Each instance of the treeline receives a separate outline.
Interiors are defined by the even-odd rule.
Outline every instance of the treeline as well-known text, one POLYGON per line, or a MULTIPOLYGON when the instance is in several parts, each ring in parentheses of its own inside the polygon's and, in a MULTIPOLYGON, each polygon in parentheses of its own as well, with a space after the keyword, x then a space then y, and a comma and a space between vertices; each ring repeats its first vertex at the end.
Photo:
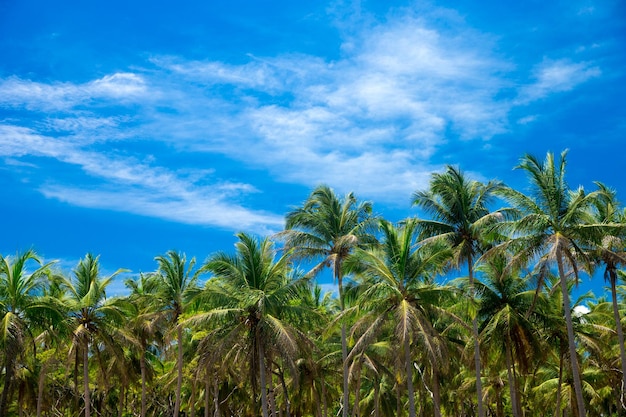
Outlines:
POLYGON ((107 299, 106 290, 117 274, 102 276, 98 257, 87 254, 68 276, 57 272, 53 263, 43 264, 33 250, 0 258, 0 365, 0 416, 279 416, 283 417, 378 416, 626 416, 624 330, 626 305, 622 266, 626 264, 626 213, 612 188, 598 182, 591 192, 568 186, 565 176, 566 152, 558 156, 548 153, 544 160, 525 154, 518 167, 528 176, 528 191, 521 192, 496 181, 483 183, 470 179, 454 166, 432 176, 428 189, 414 192, 412 199, 421 216, 393 223, 376 216, 371 204, 348 194, 340 197, 328 186, 318 186, 301 206, 286 215, 285 230, 265 239, 239 232, 235 250, 213 253, 201 264, 174 250, 156 257, 157 271, 125 280, 129 295, 107 299), (612 296, 597 298, 591 293, 572 300, 572 290, 582 273, 599 277, 601 270, 612 296), (335 278, 336 296, 323 292, 314 277, 326 269, 335 278))

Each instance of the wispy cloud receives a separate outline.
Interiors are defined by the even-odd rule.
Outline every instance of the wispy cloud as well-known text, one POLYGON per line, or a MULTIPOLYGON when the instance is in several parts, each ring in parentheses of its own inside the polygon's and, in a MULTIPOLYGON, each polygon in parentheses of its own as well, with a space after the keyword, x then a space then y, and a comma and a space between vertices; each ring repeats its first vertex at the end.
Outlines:
POLYGON ((144 78, 140 75, 133 73, 114 73, 84 84, 76 84, 69 82, 59 82, 48 84, 23 79, 16 77, 10 77, 0 81, 0 106, 24 107, 30 110, 46 111, 51 110, 69 110, 80 104, 90 104, 93 100, 102 99, 113 100, 124 103, 143 98, 147 90, 144 78))
MULTIPOLYGON (((384 22, 368 22, 366 26, 346 25, 339 59, 293 53, 267 57, 249 55, 247 63, 235 64, 211 60, 189 60, 182 56, 152 56, 143 68, 111 74, 85 83, 59 82, 44 83, 16 77, 0 78, 0 107, 12 109, 12 119, 0 120, 0 155, 15 163, 33 164, 27 157, 45 157, 80 168, 87 179, 99 181, 99 189, 88 188, 82 181, 48 177, 39 190, 46 196, 77 205, 124 211, 176 221, 237 229, 270 230, 283 225, 279 215, 246 208, 239 202, 243 194, 264 191, 262 186, 231 177, 221 177, 226 170, 214 161, 223 160, 262 170, 280 181, 311 186, 324 181, 341 191, 356 191, 360 196, 405 206, 412 191, 425 187, 438 153, 450 139, 485 142, 512 129, 509 114, 513 108, 571 90, 602 73, 594 63, 546 59, 534 67, 532 74, 516 74, 515 63, 498 55, 496 38, 469 28, 459 16, 447 17, 447 26, 434 24, 405 10, 390 13, 384 22), (166 157, 149 145, 157 143, 171 153, 192 152, 203 159, 203 164, 183 161, 164 169, 166 157)), ((519 115, 513 126, 532 122, 542 115, 519 115)))
POLYGON ((127 212, 185 223, 215 226, 230 229, 243 229, 266 233, 280 229, 283 221, 282 217, 271 213, 247 209, 229 199, 255 190, 252 185, 229 182, 202 184, 211 170, 176 172, 141 161, 135 158, 84 150, 80 145, 67 140, 39 135, 27 128, 0 125, 0 156, 13 157, 28 155, 52 158, 62 162, 80 167, 86 174, 101 181, 98 189, 88 186, 60 184, 57 180, 48 179, 38 190, 45 196, 82 207, 101 208, 127 212))
POLYGON ((522 103, 542 99, 552 94, 569 91, 592 78, 602 75, 599 67, 587 62, 572 62, 568 59, 554 60, 546 59, 535 67, 533 71, 533 77, 535 82, 522 88, 520 92, 520 100, 522 103))

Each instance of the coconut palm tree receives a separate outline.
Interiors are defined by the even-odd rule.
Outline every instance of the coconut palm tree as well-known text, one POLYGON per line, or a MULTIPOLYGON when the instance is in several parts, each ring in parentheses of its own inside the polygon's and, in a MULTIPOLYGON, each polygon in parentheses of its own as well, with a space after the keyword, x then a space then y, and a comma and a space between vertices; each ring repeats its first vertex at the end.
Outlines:
POLYGON ((42 264, 36 253, 32 249, 12 257, 5 257, 0 254, 0 311, 1 317, 0 342, 4 356, 4 364, 5 374, 4 385, 0 399, 0 416, 6 416, 8 412, 8 403, 18 358, 23 355, 29 342, 33 343, 33 356, 36 361, 36 351, 33 332, 38 325, 48 323, 51 318, 60 317, 61 313, 57 307, 46 297, 42 297, 44 288, 46 284, 46 272, 52 263, 42 264), (28 268, 31 262, 36 265, 35 271, 29 272, 28 268))
POLYGON ((598 197, 594 202, 595 214, 595 222, 617 226, 600 235, 600 239, 591 246, 590 255, 600 264, 604 264, 604 278, 610 285, 612 297, 612 307, 620 354, 622 375, 622 379, 619 403, 624 410, 626 410, 626 351, 617 298, 617 284, 619 267, 626 264, 626 229, 624 225, 626 221, 626 211, 620 207, 615 190, 601 183, 595 182, 599 190, 598 197))
POLYGON ((482 279, 476 282, 476 289, 480 296, 480 305, 478 315, 481 320, 481 337, 492 350, 500 354, 504 353, 506 365, 512 412, 514 417, 521 417, 521 407, 519 391, 517 385, 516 366, 523 374, 529 371, 533 358, 537 356, 540 351, 539 331, 535 325, 535 316, 539 314, 537 310, 529 312, 533 299, 533 291, 529 290, 528 279, 521 277, 518 269, 509 266, 509 257, 502 253, 490 257, 479 267, 482 279))
POLYGON ((519 212, 519 219, 502 223, 502 230, 508 232, 511 239, 500 245, 500 249, 510 248, 516 254, 514 260, 520 263, 538 259, 538 270, 548 270, 550 265, 556 262, 563 300, 563 310, 566 321, 569 355, 579 415, 585 417, 586 413, 572 321, 568 285, 568 274, 566 267, 570 268, 573 275, 577 280, 580 267, 591 270, 590 259, 584 250, 584 246, 600 237, 614 226, 598 223, 594 218, 590 210, 598 196, 598 192, 586 194, 583 188, 570 189, 565 179, 566 157, 568 151, 562 151, 559 161, 555 161, 554 155, 550 151, 542 161, 531 155, 525 154, 516 168, 526 171, 530 181, 530 189, 528 194, 509 188, 501 188, 499 194, 504 198, 519 212))
MULTIPOLYGON (((346 267, 355 273, 365 288, 360 295, 358 303, 365 312, 355 325, 355 329, 364 328, 348 358, 360 355, 374 341, 386 325, 390 324, 394 329, 393 336, 402 348, 404 365, 406 375, 410 417, 415 417, 416 413, 412 371, 411 346, 421 340, 434 370, 442 367, 442 344, 437 339, 437 333, 429 319, 428 310, 436 310, 446 289, 433 283, 433 277, 442 271, 451 254, 448 245, 441 241, 415 248, 418 221, 411 219, 398 228, 386 220, 380 221, 380 227, 383 235, 380 247, 368 250, 358 249, 346 260, 346 267)), ((434 395, 435 416, 441 416, 439 396, 434 395)))
POLYGON ((238 240, 236 244, 236 253, 232 255, 222 252, 215 253, 208 258, 201 270, 213 273, 213 278, 208 281, 201 296, 215 308, 191 318, 189 322, 197 326, 213 324, 224 330, 221 335, 223 343, 229 345, 237 340, 237 346, 244 349, 248 354, 252 387, 256 386, 256 377, 259 377, 261 400, 261 412, 264 417, 269 416, 268 393, 268 374, 269 356, 280 356, 294 371, 296 367, 294 360, 305 336, 295 328, 289 325, 289 315, 296 314, 300 316, 307 313, 307 309, 295 301, 300 286, 307 284, 306 279, 293 275, 289 262, 289 252, 275 260, 275 250, 271 241, 267 238, 260 241, 256 238, 244 233, 237 233, 238 240))
MULTIPOLYGON (((486 249, 488 240, 487 235, 492 225, 502 219, 506 211, 491 212, 489 206, 493 201, 495 191, 503 186, 497 181, 491 181, 485 184, 467 178, 461 170, 447 165, 445 172, 433 174, 428 189, 424 191, 416 191, 413 195, 413 205, 422 209, 432 219, 418 219, 418 225, 421 230, 420 237, 426 241, 441 239, 447 241, 454 251, 451 263, 456 267, 466 266, 468 270, 470 298, 474 300, 474 262, 486 249)), ((480 346, 477 320, 475 316, 472 321, 472 333, 474 344, 474 361, 476 380, 477 402, 477 413, 479 417, 484 417, 485 413, 483 405, 482 392, 480 346)))
POLYGON ((183 376, 183 325, 180 320, 186 309, 188 302, 196 289, 196 283, 202 270, 193 271, 195 264, 195 258, 191 259, 187 265, 186 255, 173 251, 169 251, 164 255, 160 255, 155 258, 158 264, 158 269, 155 274, 158 284, 157 309, 166 316, 168 320, 176 330, 177 338, 177 375, 176 398, 174 408, 174 417, 179 417, 183 376))
POLYGON ((91 254, 87 254, 78 264, 74 271, 71 279, 63 278, 63 285, 66 291, 67 297, 64 301, 68 312, 73 335, 73 350, 77 353, 82 351, 84 401, 85 417, 91 417, 91 400, 89 384, 89 352, 92 347, 96 357, 99 353, 99 347, 94 345, 96 341, 114 355, 123 356, 120 345, 120 340, 123 336, 119 329, 124 320, 124 312, 119 299, 107 299, 106 290, 116 276, 124 270, 119 270, 107 277, 101 277, 99 257, 95 257, 91 254))
POLYGON ((141 408, 140 417, 145 417, 147 409, 147 382, 149 370, 149 364, 146 357, 150 346, 153 346, 163 340, 163 331, 165 326, 164 317, 157 309, 159 299, 157 298, 159 286, 159 282, 155 275, 145 274, 141 274, 138 278, 125 280, 125 285, 130 291, 128 298, 130 311, 129 316, 130 320, 127 326, 133 337, 136 347, 139 351, 139 361, 141 377, 141 408))
MULTIPOLYGON (((318 260, 319 262, 311 271, 312 276, 325 267, 332 267, 333 276, 338 286, 340 307, 343 312, 345 306, 343 280, 343 263, 349 254, 357 247, 371 243, 375 240, 369 232, 376 219, 372 212, 372 205, 368 202, 359 202, 352 192, 342 198, 338 197, 332 189, 325 185, 319 185, 311 194, 301 207, 294 210, 287 214, 285 230, 276 236, 284 241, 286 251, 293 249, 295 257, 306 260, 318 260)), ((342 404, 344 417, 349 415, 348 357, 346 331, 346 324, 342 321, 341 330, 343 389, 342 404)))

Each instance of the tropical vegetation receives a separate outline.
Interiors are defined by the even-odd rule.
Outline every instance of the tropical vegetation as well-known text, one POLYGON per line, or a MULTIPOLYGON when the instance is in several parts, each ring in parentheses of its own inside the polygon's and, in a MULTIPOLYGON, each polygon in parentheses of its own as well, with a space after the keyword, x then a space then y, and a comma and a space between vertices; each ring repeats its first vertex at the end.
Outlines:
POLYGON ((303 203, 286 214, 284 230, 267 237, 239 231, 234 249, 208 254, 201 263, 176 250, 156 255, 154 272, 136 275, 120 270, 106 277, 99 257, 88 253, 69 273, 52 262, 46 262, 32 249, 0 257, 0 416, 261 416, 265 417, 396 416, 569 416, 626 416, 626 355, 623 336, 626 323, 626 211, 612 187, 596 182, 592 190, 569 186, 566 175, 567 152, 542 158, 524 154, 517 167, 528 178, 525 190, 515 189, 497 181, 479 182, 454 165, 432 175, 428 186, 413 193, 414 216, 393 222, 376 215, 372 202, 359 200, 353 193, 339 195, 328 185, 317 186, 303 203), (582 293, 577 286, 581 279, 593 279, 607 286, 603 294, 582 293), (126 296, 109 297, 106 289, 125 272, 126 296), (318 282, 325 276, 337 285, 326 292, 318 282))

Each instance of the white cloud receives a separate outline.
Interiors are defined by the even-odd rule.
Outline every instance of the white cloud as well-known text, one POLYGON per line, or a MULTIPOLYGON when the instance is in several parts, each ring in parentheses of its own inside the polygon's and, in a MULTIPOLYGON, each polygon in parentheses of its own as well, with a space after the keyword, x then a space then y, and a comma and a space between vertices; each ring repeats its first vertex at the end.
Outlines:
MULTIPOLYGON (((494 38, 469 29, 460 17, 443 11, 437 16, 449 26, 444 29, 429 24, 424 18, 397 11, 383 23, 341 29, 350 34, 341 46, 342 55, 334 61, 311 55, 291 53, 273 57, 249 56, 249 62, 240 65, 210 60, 189 60, 177 56, 152 57, 150 69, 114 73, 79 85, 67 82, 42 83, 15 77, 0 79, 0 106, 27 112, 27 118, 40 118, 27 129, 14 120, 0 121, 0 154, 13 160, 28 156, 44 156, 81 168, 87 176, 103 183, 105 188, 90 191, 79 184, 50 183, 41 190, 48 196, 74 204, 120 210, 189 223, 209 224, 240 229, 277 227, 281 223, 276 215, 246 209, 236 200, 244 193, 263 192, 262 187, 237 180, 216 181, 217 167, 183 162, 171 170, 158 166, 161 156, 148 145, 157 142, 169 152, 190 151, 207 161, 222 157, 268 173, 280 181, 314 186, 322 181, 343 192, 354 191, 361 197, 406 206, 413 190, 426 187, 438 151, 451 139, 488 141, 511 128, 508 120, 510 109, 572 89, 601 73, 593 63, 546 59, 532 70, 533 83, 519 87, 510 79, 515 65, 497 55, 494 38), (124 147, 123 141, 143 142, 147 147, 124 147), (133 103, 132 112, 118 108, 133 103)), ((529 124, 541 115, 519 116, 517 124, 529 124)))
POLYGON ((130 73, 114 73, 84 84, 75 84, 68 82, 59 82, 48 84, 26 80, 16 77, 10 77, 6 79, 0 79, 0 105, 15 107, 24 107, 31 110, 47 111, 52 110, 69 110, 74 106, 81 104, 88 103, 92 100, 97 99, 115 100, 117 104, 135 100, 146 96, 148 89, 142 76, 130 73))
POLYGON ((584 62, 574 63, 566 59, 558 60, 555 61, 546 59, 534 68, 533 73, 535 82, 522 88, 520 92, 520 104, 544 98, 552 94, 569 91, 592 78, 600 76, 601 72, 600 68, 588 62, 584 62))
POLYGON ((198 186, 195 182, 205 178, 212 171, 204 170, 179 173, 131 158, 85 150, 73 141, 39 135, 28 129, 14 126, 0 125, 0 156, 17 157, 28 155, 52 158, 67 164, 78 166, 90 176, 104 182, 96 191, 91 187, 61 184, 50 180, 38 190, 48 198, 54 198, 78 206, 123 211, 185 223, 209 225, 235 230, 270 231, 279 230, 283 223, 282 216, 248 209, 228 200, 244 193, 256 191, 254 187, 248 184, 224 182, 198 186))

